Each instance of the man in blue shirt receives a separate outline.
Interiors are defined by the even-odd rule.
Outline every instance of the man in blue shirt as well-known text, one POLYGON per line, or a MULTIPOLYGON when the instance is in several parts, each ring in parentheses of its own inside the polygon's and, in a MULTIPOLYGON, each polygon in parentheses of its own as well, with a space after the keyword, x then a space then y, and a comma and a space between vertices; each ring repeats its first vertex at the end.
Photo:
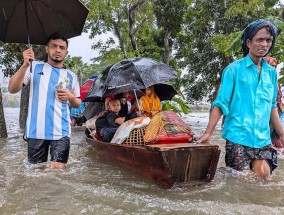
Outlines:
POLYGON ((269 123, 270 121, 280 137, 281 143, 284 144, 284 132, 278 116, 276 105, 277 87, 277 74, 275 68, 269 65, 263 58, 271 51, 274 46, 277 35, 277 29, 271 22, 264 20, 258 20, 249 24, 246 28, 242 36, 242 47, 244 58, 238 60, 232 63, 223 70, 221 86, 217 98, 213 103, 208 125, 206 130, 196 143, 208 142, 217 123, 223 114, 225 117, 224 125, 222 131, 222 136, 226 141, 226 154, 225 159, 226 165, 237 170, 243 170, 249 166, 260 179, 268 179, 273 171, 277 166, 277 156, 276 151, 271 147, 270 130, 269 123))

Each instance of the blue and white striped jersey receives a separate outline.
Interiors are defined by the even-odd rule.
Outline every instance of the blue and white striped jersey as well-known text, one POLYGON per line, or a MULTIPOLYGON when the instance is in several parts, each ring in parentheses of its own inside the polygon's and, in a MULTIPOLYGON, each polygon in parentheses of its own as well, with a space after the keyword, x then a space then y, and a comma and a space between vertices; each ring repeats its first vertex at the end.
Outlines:
POLYGON ((33 61, 32 64, 33 69, 31 74, 29 67, 25 73, 24 84, 27 85, 30 81, 30 86, 29 105, 25 133, 26 138, 32 138, 50 140, 57 140, 63 137, 70 136, 71 132, 69 106, 69 102, 61 102, 56 98, 55 85, 60 84, 69 89, 71 93, 73 93, 75 97, 80 97, 80 89, 76 74, 67 69, 53 67, 49 64, 45 62, 33 61))

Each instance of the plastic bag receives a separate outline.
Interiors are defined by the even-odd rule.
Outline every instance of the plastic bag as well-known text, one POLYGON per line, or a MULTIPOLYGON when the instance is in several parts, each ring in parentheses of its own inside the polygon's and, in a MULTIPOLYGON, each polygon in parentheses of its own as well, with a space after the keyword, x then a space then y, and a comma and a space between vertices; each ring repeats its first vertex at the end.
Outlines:
POLYGON ((131 131, 136 128, 140 128, 145 126, 149 124, 150 122, 150 118, 148 117, 136 117, 138 118, 134 118, 123 123, 123 124, 119 126, 114 136, 111 141, 111 143, 113 143, 122 144, 126 138, 128 138, 131 131))

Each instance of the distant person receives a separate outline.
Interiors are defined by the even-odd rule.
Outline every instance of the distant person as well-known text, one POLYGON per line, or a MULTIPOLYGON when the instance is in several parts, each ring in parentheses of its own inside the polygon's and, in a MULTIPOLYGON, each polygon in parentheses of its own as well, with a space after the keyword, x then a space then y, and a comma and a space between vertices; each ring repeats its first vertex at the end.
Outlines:
POLYGON ((73 126, 82 126, 86 121, 86 119, 84 115, 83 116, 83 112, 85 108, 85 103, 83 102, 81 102, 80 106, 77 108, 73 108, 75 107, 70 108, 70 112, 71 124, 73 126))
POLYGON ((28 143, 28 162, 31 164, 39 164, 47 161, 50 147, 51 163, 51 168, 65 168, 69 157, 71 128, 70 121, 69 107, 79 107, 81 102, 80 95, 80 90, 78 80, 76 74, 65 68, 63 62, 68 53, 68 40, 62 35, 58 33, 53 33, 48 39, 45 49, 48 56, 47 62, 34 61, 30 65, 30 60, 34 60, 35 58, 32 48, 27 49, 23 53, 24 62, 20 68, 11 78, 9 82, 8 89, 10 93, 16 93, 30 82, 30 89, 28 113, 25 131, 25 135, 28 143), (32 64, 32 72, 29 71, 32 64))
POLYGON ((227 166, 240 171, 245 170, 248 166, 252 169, 256 176, 262 179, 269 179, 274 169, 278 166, 276 150, 271 147, 271 143, 269 121, 271 123, 280 137, 280 141, 283 146, 284 142, 284 132, 278 116, 276 103, 277 89, 277 71, 272 67, 263 59, 273 48, 277 35, 277 28, 269 21, 263 19, 252 22, 247 26, 242 35, 242 47, 244 58, 235 61, 225 68, 222 74, 222 81, 218 95, 212 106, 213 108, 210 114, 208 126, 206 130, 196 143, 209 142, 213 131, 222 114, 226 116, 224 121, 224 125, 222 131, 222 136, 226 141, 226 150, 225 161, 227 166))
MULTIPOLYGON (((283 112, 282 95, 281 86, 278 82, 278 87, 277 98, 276 100, 278 113, 281 118, 284 116, 281 116, 283 112)), ((281 144, 279 135, 276 132, 272 126, 272 129, 271 136, 272 142, 275 148, 283 148, 283 146, 281 144)), ((276 58, 268 56, 267 56, 263 58, 267 63, 276 68, 277 67, 278 61, 276 58)))
POLYGON ((101 117, 96 120, 96 127, 100 130, 99 133, 100 138, 105 142, 110 142, 114 135, 118 127, 125 121, 125 117, 120 117, 118 114, 121 108, 121 105, 119 100, 117 99, 113 99, 109 101, 108 106, 109 106, 109 110, 105 115, 101 117))
POLYGON ((156 95, 154 86, 151 86, 146 88, 145 95, 140 98, 142 106, 142 113, 146 116, 152 118, 155 114, 159 113, 162 109, 160 100, 158 96, 156 95))

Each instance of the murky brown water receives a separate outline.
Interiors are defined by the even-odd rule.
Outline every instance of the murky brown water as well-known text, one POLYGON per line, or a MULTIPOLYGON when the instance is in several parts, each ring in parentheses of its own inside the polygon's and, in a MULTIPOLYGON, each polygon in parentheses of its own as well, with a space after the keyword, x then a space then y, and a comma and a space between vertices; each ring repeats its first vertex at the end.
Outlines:
MULTIPOLYGON (((71 141, 71 153, 68 168, 64 170, 55 170, 48 168, 44 170, 33 170, 28 168, 26 164, 26 144, 22 139, 22 133, 18 125, 18 109, 5 109, 7 127, 9 135, 8 139, 0 139, 0 214, 94 214, 98 215, 127 214, 216 214, 262 214, 266 215, 273 214, 284 214, 284 162, 280 159, 280 167, 274 172, 272 180, 268 182, 257 181, 250 173, 240 175, 224 167, 224 141, 220 139, 220 126, 218 126, 214 136, 213 143, 220 143, 222 152, 214 182, 208 184, 187 189, 163 190, 153 182, 129 170, 111 160, 97 155, 91 146, 87 145, 84 139, 84 132, 80 130, 73 130, 71 141)), ((191 113, 185 119, 198 136, 204 131, 208 118, 208 113, 191 113)))

